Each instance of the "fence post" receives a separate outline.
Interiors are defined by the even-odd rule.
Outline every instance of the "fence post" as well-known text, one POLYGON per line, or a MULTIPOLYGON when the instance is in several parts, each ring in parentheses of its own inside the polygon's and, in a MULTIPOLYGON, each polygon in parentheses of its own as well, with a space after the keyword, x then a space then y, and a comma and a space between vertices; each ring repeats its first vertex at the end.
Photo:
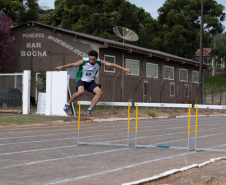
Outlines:
POLYGON ((206 99, 206 95, 208 91, 207 90, 208 85, 209 87, 209 83, 207 83, 207 84, 204 88, 204 103, 207 104, 206 99))
MULTIPOLYGON (((116 101, 115 100, 115 83, 116 79, 120 76, 120 73, 118 73, 113 82, 113 90, 112 94, 113 92, 112 98, 112 102, 116 101)), ((114 106, 112 106, 111 109, 112 115, 114 112, 114 106)))
POLYGON ((214 85, 215 86, 213 86, 211 91, 212 95, 212 104, 213 106, 214 102, 213 92, 216 86, 216 82, 214 85))
POLYGON ((160 99, 160 103, 163 103, 163 89, 164 85, 167 81, 167 79, 165 79, 165 80, 162 84, 161 88, 161 92, 160 97, 161 95, 160 99))
MULTIPOLYGON (((141 76, 139 80, 137 82, 134 88, 133 89, 132 105, 132 108, 134 108, 135 104, 134 106, 136 92, 140 81, 145 77, 143 76, 141 76)), ((132 109, 131 110, 132 112, 132 109)))
POLYGON ((196 88, 196 104, 198 104, 198 100, 199 88, 200 82, 196 88))
POLYGON ((222 105, 222 93, 224 86, 220 89, 220 105, 222 105))

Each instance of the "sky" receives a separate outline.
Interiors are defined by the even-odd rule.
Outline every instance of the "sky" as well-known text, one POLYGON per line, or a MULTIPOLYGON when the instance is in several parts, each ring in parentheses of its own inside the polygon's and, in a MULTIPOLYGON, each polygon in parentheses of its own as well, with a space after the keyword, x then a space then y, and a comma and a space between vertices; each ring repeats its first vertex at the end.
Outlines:
MULTIPOLYGON (((141 7, 146 10, 145 11, 150 13, 153 18, 156 19, 158 17, 158 13, 157 10, 164 4, 165 0, 127 0, 131 3, 134 4, 138 7, 141 7)), ((54 9, 54 4, 55 0, 39 0, 38 2, 40 6, 46 6, 50 8, 54 9)), ((218 4, 222 4, 226 9, 226 5, 226 0, 216 0, 218 4)), ((226 29, 226 19, 223 23, 226 29)), ((225 8, 224 13, 226 13, 226 10, 225 8)))

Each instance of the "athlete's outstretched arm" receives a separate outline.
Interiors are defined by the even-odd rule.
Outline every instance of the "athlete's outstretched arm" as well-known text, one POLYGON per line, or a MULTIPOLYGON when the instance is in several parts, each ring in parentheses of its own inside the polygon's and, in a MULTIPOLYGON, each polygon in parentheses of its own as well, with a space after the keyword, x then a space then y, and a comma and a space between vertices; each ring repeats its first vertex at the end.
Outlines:
POLYGON ((64 68, 68 68, 75 67, 79 66, 83 64, 83 59, 80 60, 74 63, 68 64, 63 66, 59 66, 55 68, 58 72, 59 71, 63 69, 64 68))
POLYGON ((101 64, 105 66, 112 67, 116 68, 121 69, 125 72, 127 73, 131 73, 130 69, 122 67, 122 66, 112 63, 107 62, 103 60, 101 60, 101 64))

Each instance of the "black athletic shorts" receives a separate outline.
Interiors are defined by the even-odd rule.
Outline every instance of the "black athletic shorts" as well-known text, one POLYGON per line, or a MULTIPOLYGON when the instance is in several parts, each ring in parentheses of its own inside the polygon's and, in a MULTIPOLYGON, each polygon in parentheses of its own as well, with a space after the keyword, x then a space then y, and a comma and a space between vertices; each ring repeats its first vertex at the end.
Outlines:
POLYGON ((85 89, 90 92, 93 93, 94 88, 99 87, 101 88, 101 85, 97 84, 93 81, 89 82, 81 81, 81 80, 77 82, 76 85, 76 91, 78 91, 78 87, 80 86, 84 86, 84 90, 85 89))

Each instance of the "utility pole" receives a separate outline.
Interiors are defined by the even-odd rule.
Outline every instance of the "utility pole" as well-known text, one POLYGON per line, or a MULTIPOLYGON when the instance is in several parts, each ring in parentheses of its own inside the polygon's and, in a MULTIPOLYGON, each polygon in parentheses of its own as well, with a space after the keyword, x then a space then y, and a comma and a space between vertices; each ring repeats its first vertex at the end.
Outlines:
POLYGON ((203 103, 203 30, 204 14, 204 0, 201 0, 201 16, 200 33, 200 47, 199 64, 199 92, 198 103, 201 104, 203 103))

